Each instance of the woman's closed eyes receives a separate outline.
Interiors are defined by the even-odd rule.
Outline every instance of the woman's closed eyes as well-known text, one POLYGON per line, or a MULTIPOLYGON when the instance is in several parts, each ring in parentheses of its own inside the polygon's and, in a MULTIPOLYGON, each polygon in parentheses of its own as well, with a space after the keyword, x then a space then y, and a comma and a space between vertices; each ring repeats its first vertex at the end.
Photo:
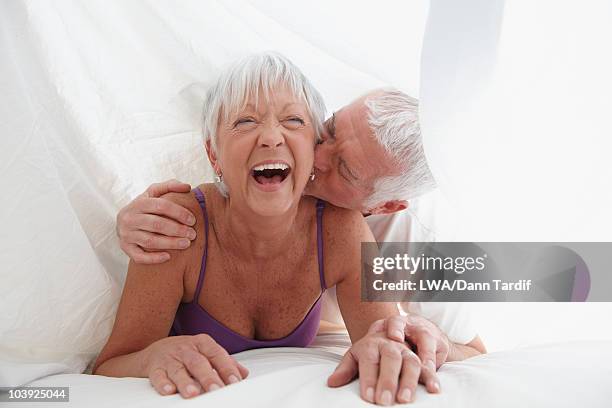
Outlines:
MULTIPOLYGON (((241 117, 234 122, 233 127, 235 129, 250 129, 259 123, 252 117, 241 117)), ((305 125, 305 121, 301 118, 296 116, 287 117, 280 122, 287 128, 293 130, 297 129, 305 125)))

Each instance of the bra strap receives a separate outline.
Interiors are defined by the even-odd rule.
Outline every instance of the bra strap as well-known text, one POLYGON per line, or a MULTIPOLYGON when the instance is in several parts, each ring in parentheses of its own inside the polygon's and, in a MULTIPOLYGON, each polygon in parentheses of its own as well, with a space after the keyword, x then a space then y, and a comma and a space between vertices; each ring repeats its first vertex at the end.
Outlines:
POLYGON ((321 287, 323 291, 327 289, 325 282, 324 268, 323 247, 323 236, 322 229, 323 211, 325 207, 325 201, 317 199, 316 207, 317 213, 317 250, 318 260, 319 272, 321 287))
POLYGON ((198 303, 199 298, 203 283, 206 270, 207 251, 208 245, 208 235, 209 227, 208 218, 204 196, 201 190, 197 187, 193 189, 197 200, 202 210, 204 218, 205 236, 206 242, 204 248, 204 252, 202 258, 200 271, 193 302, 198 303))

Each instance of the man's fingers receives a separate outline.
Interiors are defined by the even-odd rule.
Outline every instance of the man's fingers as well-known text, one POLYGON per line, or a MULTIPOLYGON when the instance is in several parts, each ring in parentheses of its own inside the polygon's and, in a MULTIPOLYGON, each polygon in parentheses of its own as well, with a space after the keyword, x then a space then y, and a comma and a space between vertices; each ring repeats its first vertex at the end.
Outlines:
POLYGON ((159 264, 168 261, 170 258, 170 254, 166 252, 147 252, 135 244, 122 244, 121 247, 128 256, 135 262, 139 264, 159 264))
POLYGON ((338 387, 344 385, 348 383, 354 379, 358 373, 358 364, 350 350, 345 353, 345 354, 333 373, 330 376, 327 381, 327 385, 330 387, 338 387))
POLYGON ((190 240, 186 238, 169 237, 144 231, 132 231, 125 235, 125 241, 131 243, 136 244, 143 249, 152 251, 159 250, 179 250, 188 248, 191 244, 190 240))
POLYGON ((156 391, 162 395, 167 395, 176 393, 176 387, 174 383, 168 378, 166 371, 162 368, 158 368, 153 370, 149 376, 150 381, 152 385, 156 390, 156 391))
POLYGON ((405 318, 402 316, 394 316, 387 319, 386 324, 386 332, 389 339, 395 340, 399 342, 404 343, 405 337, 405 332, 407 328, 407 324, 405 318))
POLYGON ((397 401, 401 403, 406 403, 412 401, 414 396, 420 375, 421 368, 421 364, 418 356, 406 348, 401 354, 402 362, 401 374, 399 380, 397 396, 397 401))
POLYGON ((135 214, 130 217, 128 226, 133 229, 126 231, 125 235, 131 231, 146 231, 170 237, 178 237, 192 240, 196 238, 196 232, 193 228, 165 217, 152 214, 135 214))
POLYGON ((376 403, 381 405, 388 406, 393 404, 397 391, 397 385, 402 366, 402 360, 399 345, 387 342, 388 343, 383 344, 380 351, 380 361, 378 379, 375 395, 376 403))
POLYGON ((191 186, 188 184, 180 182, 176 179, 172 179, 159 183, 155 183, 149 186, 146 191, 145 194, 150 197, 159 197, 170 192, 185 193, 191 191, 191 186))
POLYGON ((131 212, 138 214, 154 214, 166 217, 188 226, 192 226, 195 224, 196 220, 193 214, 184 207, 169 200, 162 198, 141 197, 135 200, 132 205, 134 207, 131 212))

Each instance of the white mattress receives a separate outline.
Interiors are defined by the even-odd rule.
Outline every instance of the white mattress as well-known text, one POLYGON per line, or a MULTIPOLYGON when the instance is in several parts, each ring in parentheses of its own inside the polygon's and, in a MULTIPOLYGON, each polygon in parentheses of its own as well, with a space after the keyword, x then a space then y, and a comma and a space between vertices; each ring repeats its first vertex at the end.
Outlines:
MULTIPOLYGON (((459 362, 446 363, 439 372, 443 393, 436 395, 428 394, 419 385, 414 406, 419 407, 559 407, 612 407, 612 342, 600 341, 585 341, 551 344, 488 354, 459 362)), ((54 375, 32 382, 31 386, 70 386, 70 403, 61 406, 85 406, 95 408, 128 406, 132 407, 223 406, 268 407, 272 406, 293 407, 332 406, 342 407, 371 406, 359 399, 357 381, 336 390, 325 386, 326 377, 333 371, 348 340, 347 335, 329 334, 319 336, 314 346, 306 349, 292 348, 263 349, 247 351, 236 355, 237 359, 251 370, 249 378, 241 383, 185 401, 178 395, 161 397, 157 394, 146 379, 130 378, 110 378, 80 374, 54 375)))

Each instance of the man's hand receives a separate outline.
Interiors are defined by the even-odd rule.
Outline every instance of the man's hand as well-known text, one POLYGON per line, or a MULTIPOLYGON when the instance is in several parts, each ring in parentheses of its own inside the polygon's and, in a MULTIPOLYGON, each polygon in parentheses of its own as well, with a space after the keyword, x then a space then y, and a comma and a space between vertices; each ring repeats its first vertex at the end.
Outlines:
POLYGON ((125 207, 120 210, 117 216, 117 225, 116 229, 120 242, 121 249, 133 260, 137 263, 148 264, 162 263, 170 259, 170 254, 166 252, 147 252, 169 249, 184 249, 190 246, 191 242, 196 236, 196 231, 189 227, 194 225, 196 220, 193 214, 186 208, 159 197, 170 192, 185 193, 191 190, 190 185, 174 180, 169 180, 161 183, 153 184, 142 194, 125 207))
POLYGON ((382 405, 391 405, 396 401, 402 403, 410 402, 415 394, 416 387, 424 369, 420 363, 419 357, 403 342, 399 342, 389 339, 383 331, 370 331, 365 336, 351 346, 327 382, 329 387, 337 387, 350 383, 358 374, 360 381, 360 395, 366 401, 382 405))
MULTIPOLYGON (((407 402, 412 400, 418 382, 424 385, 429 393, 435 393, 440 392, 440 384, 436 370, 447 360, 452 344, 444 333, 434 324, 425 318, 415 315, 409 316, 395 316, 374 322, 369 328, 367 337, 372 335, 403 345, 408 349, 411 353, 402 352, 401 359, 394 355, 397 360, 393 364, 401 366, 402 373, 407 373, 405 379, 400 381, 400 386, 397 390, 396 401, 401 402, 407 402)), ((389 376, 393 377, 394 369, 384 368, 380 343, 371 341, 364 343, 360 340, 345 355, 342 361, 328 380, 328 385, 334 387, 346 384, 352 380, 359 371, 360 377, 363 372, 362 368, 363 364, 358 358, 365 356, 370 361, 375 357, 380 358, 381 367, 375 394, 373 399, 368 398, 368 383, 376 384, 376 376, 372 377, 366 369, 367 380, 361 380, 361 394, 364 399, 381 404, 386 405, 387 400, 383 400, 380 388, 386 386, 388 390, 398 386, 390 380, 389 376)), ((393 365, 387 361, 387 366, 393 365)))
POLYGON ((384 320, 377 321, 371 326, 370 330, 386 332, 387 336, 391 339, 401 342, 406 340, 414 347, 416 347, 417 353, 423 365, 428 366, 437 370, 441 365, 447 361, 451 350, 452 344, 448 338, 434 323, 423 317, 416 315, 410 315, 408 316, 394 316, 384 320))

